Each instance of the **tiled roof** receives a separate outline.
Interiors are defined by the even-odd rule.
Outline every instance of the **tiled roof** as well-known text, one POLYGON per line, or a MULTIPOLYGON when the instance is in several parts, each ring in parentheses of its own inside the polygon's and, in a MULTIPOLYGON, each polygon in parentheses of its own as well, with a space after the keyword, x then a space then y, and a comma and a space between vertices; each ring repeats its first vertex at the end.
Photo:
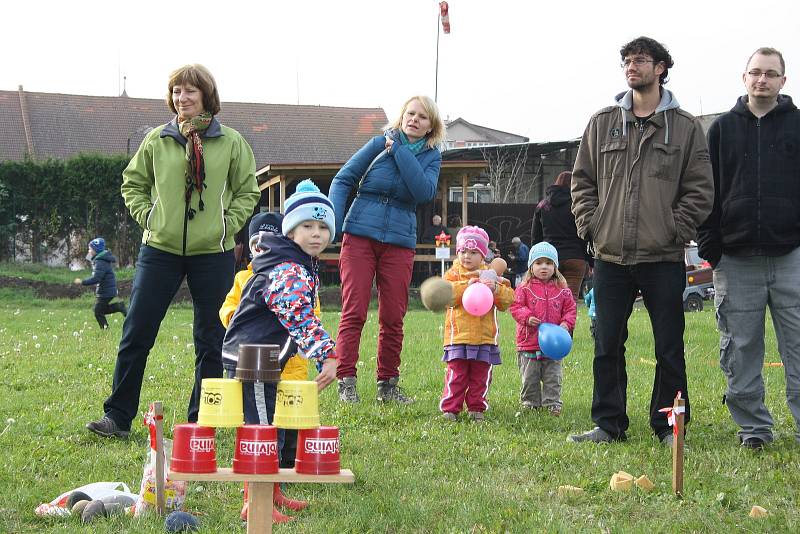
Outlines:
MULTIPOLYGON (((447 127, 449 128, 461 125, 473 131, 476 135, 475 139, 467 139, 470 141, 482 140, 494 144, 528 143, 529 138, 515 134, 486 127, 471 123, 462 118, 458 118, 447 123, 447 127)), ((459 141, 462 139, 452 139, 448 134, 448 140, 459 141)))
MULTIPOLYGON (((218 118, 224 124, 240 132, 253 148, 257 167, 280 163, 343 163, 371 137, 380 133, 388 118, 381 108, 350 108, 322 106, 224 102, 218 118)), ((36 158, 68 158, 82 152, 117 154, 133 153, 139 146, 147 129, 168 122, 173 117, 164 100, 135 98, 24 92, 36 158)), ((7 159, 20 160, 24 158, 27 148, 19 91, 0 91, 0 161, 7 159)))

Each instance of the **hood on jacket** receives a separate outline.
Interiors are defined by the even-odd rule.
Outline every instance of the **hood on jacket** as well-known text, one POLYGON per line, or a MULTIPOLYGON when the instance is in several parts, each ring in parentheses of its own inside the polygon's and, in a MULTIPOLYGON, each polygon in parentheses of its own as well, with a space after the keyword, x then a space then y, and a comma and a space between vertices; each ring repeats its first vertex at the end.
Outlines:
POLYGON ((251 263, 253 272, 261 274, 267 274, 277 265, 288 261, 300 264, 304 266, 312 273, 314 269, 314 261, 311 256, 306 253, 293 241, 287 237, 282 235, 274 235, 265 232, 261 234, 257 247, 264 252, 254 257, 251 263))
MULTIPOLYGON (((665 144, 669 144, 670 135, 669 134, 669 122, 666 113, 667 110, 680 108, 681 107, 671 91, 661 87, 661 100, 654 113, 664 113, 664 117, 666 130, 665 139, 665 144)), ((633 100, 633 89, 618 94, 615 98, 616 105, 620 107, 622 111, 622 135, 627 136, 627 117, 626 112, 632 112, 633 100)))
POLYGON ((572 201, 571 199, 570 186, 565 184, 561 186, 553 184, 548 187, 546 191, 546 196, 544 202, 540 203, 540 207, 545 207, 544 204, 548 204, 547 209, 551 206, 555 206, 570 205, 572 201))
MULTIPOLYGON (((766 115, 777 114, 781 114, 792 111, 797 109, 790 96, 781 94, 777 95, 777 105, 766 115)), ((731 110, 732 112, 745 117, 751 118, 755 118, 747 105, 749 100, 748 95, 743 95, 737 99, 737 102, 731 110)))
POLYGON ((110 263, 116 263, 117 261, 114 255, 107 248, 101 252, 95 255, 92 259, 94 261, 104 261, 110 263))

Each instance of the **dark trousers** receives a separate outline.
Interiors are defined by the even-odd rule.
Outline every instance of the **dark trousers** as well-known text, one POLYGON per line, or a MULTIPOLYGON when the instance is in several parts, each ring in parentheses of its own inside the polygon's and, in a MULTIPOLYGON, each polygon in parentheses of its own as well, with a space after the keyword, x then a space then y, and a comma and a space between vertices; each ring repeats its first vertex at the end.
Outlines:
POLYGON ((112 304, 110 302, 113 297, 96 297, 96 301, 93 309, 96 320, 101 328, 105 329, 109 326, 105 316, 106 315, 114 313, 119 313, 126 314, 126 310, 124 302, 116 302, 112 304))
POLYGON ((625 356, 625 345, 628 335, 627 324, 637 292, 641 292, 651 323, 654 339, 656 363, 655 374, 650 406, 650 426, 660 438, 671 431, 664 413, 657 410, 672 405, 678 390, 686 400, 685 422, 690 420, 690 409, 687 390, 683 337, 685 322, 681 295, 685 285, 685 269, 681 262, 663 262, 622 265, 596 260, 594 270, 594 292, 597 320, 595 332, 595 355, 593 365, 594 383, 592 418, 596 425, 615 437, 622 437, 630 424, 626 411, 627 393, 627 380, 625 356))
POLYGON ((221 351, 225 330, 218 316, 219 309, 232 285, 234 273, 234 260, 233 251, 192 256, 178 256, 143 244, 138 257, 128 313, 124 323, 113 379, 113 391, 104 404, 105 413, 123 430, 128 430, 138 411, 139 399, 147 358, 154 344, 162 321, 174 296, 185 277, 192 296, 194 317, 193 326, 193 337, 195 349, 195 381, 188 408, 188 422, 197 422, 202 378, 221 378, 223 373, 221 351))

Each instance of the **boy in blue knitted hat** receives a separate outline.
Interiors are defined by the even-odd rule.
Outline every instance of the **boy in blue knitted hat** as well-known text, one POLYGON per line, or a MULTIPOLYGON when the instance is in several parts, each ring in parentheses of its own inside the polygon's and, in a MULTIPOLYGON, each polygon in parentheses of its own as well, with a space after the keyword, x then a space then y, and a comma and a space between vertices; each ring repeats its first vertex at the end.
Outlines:
MULTIPOLYGON (((335 219, 332 204, 311 180, 303 180, 285 203, 285 213, 280 225, 282 234, 276 234, 265 228, 251 235, 250 242, 254 257, 252 263, 252 277, 244 284, 238 306, 229 320, 222 347, 223 365, 229 378, 235 376, 239 344, 273 344, 281 347, 281 368, 295 352, 307 359, 316 361, 319 374, 316 378, 320 391, 335 380, 337 363, 334 342, 313 311, 319 286, 318 269, 318 257, 335 236, 335 219)), ((243 386, 244 416, 246 424, 272 424, 275 408, 276 384, 245 382, 243 386)), ((284 522, 291 519, 273 507, 273 522, 284 522)), ((279 434, 279 451, 282 447, 283 435, 279 434)), ((246 501, 241 515, 246 518, 246 501)))
POLYGON ((90 261, 92 266, 92 276, 85 279, 76 278, 73 282, 77 285, 96 285, 96 301, 94 307, 94 315, 101 329, 107 329, 109 325, 105 315, 116 313, 127 314, 127 309, 124 302, 110 303, 118 294, 114 269, 114 264, 117 260, 106 246, 105 240, 101 237, 97 237, 89 242, 88 252, 86 259, 90 261))

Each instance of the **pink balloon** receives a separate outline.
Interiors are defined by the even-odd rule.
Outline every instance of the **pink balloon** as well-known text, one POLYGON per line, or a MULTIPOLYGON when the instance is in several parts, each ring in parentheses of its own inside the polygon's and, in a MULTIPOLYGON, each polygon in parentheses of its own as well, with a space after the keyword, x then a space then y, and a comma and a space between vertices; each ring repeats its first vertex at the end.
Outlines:
POLYGON ((472 283, 465 291, 462 298, 462 303, 465 310, 472 315, 477 316, 483 316, 493 307, 493 295, 491 290, 483 283, 472 283))

